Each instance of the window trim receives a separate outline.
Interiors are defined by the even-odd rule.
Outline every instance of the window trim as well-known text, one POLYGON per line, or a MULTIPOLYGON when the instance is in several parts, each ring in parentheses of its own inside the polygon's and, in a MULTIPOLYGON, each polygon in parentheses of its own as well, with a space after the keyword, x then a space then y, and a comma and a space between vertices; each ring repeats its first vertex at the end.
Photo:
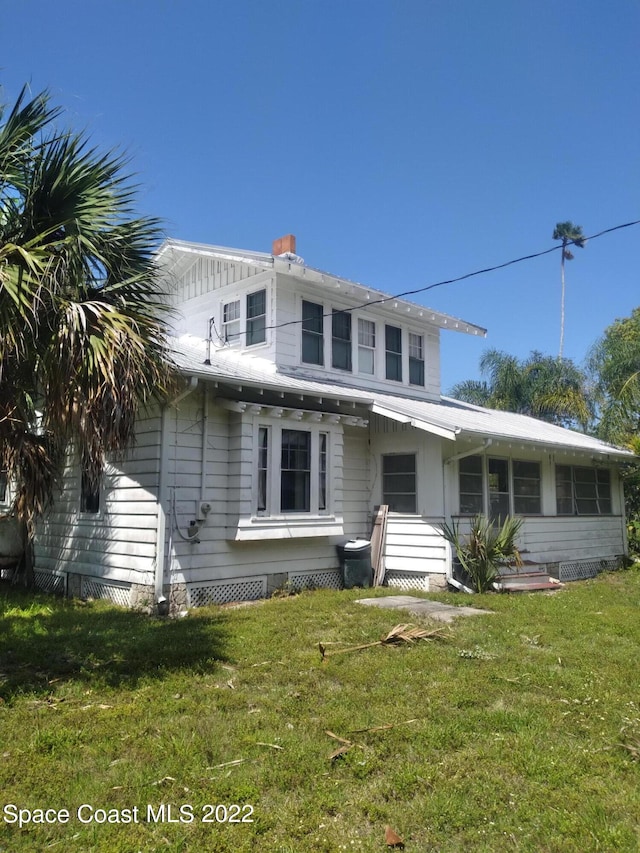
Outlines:
POLYGON ((266 418, 258 417, 255 429, 256 450, 253 469, 256 477, 255 493, 252 497, 252 511, 254 518, 271 523, 282 523, 288 520, 333 520, 335 516, 335 508, 333 504, 333 484, 334 478, 331 465, 328 464, 332 451, 332 444, 335 439, 335 430, 327 423, 316 424, 287 420, 280 422, 268 423, 266 418), (291 431, 309 433, 309 509, 282 509, 282 445, 283 433, 291 431), (262 430, 267 430, 268 444, 266 455, 266 474, 261 474, 260 437, 262 430), (260 475, 266 480, 266 499, 264 508, 260 506, 260 488, 259 479, 260 475), (325 470, 321 469, 324 460, 325 470))

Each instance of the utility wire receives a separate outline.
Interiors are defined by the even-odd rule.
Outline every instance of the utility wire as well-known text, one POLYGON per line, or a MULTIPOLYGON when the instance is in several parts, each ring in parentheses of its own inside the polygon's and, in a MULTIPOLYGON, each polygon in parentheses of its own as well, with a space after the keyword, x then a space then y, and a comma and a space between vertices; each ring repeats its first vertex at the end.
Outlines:
MULTIPOLYGON (((503 263, 471 272, 454 278, 444 280, 414 289, 405 291, 398 294, 385 296, 375 300, 371 300, 349 308, 340 309, 340 313, 348 313, 375 305, 383 304, 398 299, 426 292, 439 287, 456 283, 474 277, 496 271, 526 261, 535 259, 562 249, 562 243, 548 249, 513 259, 503 263)), ((581 242, 585 242, 596 239, 609 233, 640 224, 640 220, 636 220, 605 229, 590 236, 580 238, 581 242)), ((297 319, 269 326, 265 326, 265 330, 274 330, 293 325, 299 325, 303 323, 303 319, 297 319)), ((321 315, 328 318, 332 316, 333 312, 321 315)), ((576 241, 568 241, 567 245, 574 245, 576 241)), ((242 336, 242 331, 237 337, 242 336)))

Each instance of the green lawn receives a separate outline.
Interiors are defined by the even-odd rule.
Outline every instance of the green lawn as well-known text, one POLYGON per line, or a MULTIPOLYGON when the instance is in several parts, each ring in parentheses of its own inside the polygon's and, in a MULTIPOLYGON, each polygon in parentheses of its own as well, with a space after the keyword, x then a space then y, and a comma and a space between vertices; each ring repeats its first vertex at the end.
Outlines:
POLYGON ((23 594, 0 585, 0 851, 261 851, 283 853, 385 850, 384 829, 388 823, 404 838, 407 851, 604 851, 640 850, 640 571, 626 571, 571 585, 552 594, 462 596, 439 594, 439 600, 488 608, 492 615, 457 620, 447 637, 396 646, 380 646, 320 659, 319 641, 330 651, 379 639, 406 615, 355 604, 363 590, 311 592, 236 609, 208 608, 176 620, 158 620, 98 603, 85 604, 23 594), (342 743, 326 731, 353 744, 342 756, 330 759, 342 743))

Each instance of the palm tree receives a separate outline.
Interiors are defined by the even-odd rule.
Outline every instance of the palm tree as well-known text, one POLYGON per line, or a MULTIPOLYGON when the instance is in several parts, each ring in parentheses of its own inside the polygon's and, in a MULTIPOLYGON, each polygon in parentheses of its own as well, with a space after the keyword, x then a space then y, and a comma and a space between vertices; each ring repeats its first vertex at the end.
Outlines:
POLYGON ((158 220, 135 215, 135 188, 123 170, 125 160, 112 152, 103 155, 88 147, 86 137, 53 127, 61 110, 50 106, 47 91, 29 100, 24 88, 7 117, 0 108, 0 467, 15 486, 14 512, 23 527, 27 570, 35 521, 52 502, 68 453, 72 447, 90 484, 97 484, 106 454, 123 452, 133 441, 136 417, 142 405, 168 388, 171 367, 165 353, 165 303, 157 288, 154 252, 161 234, 158 220))
POLYGON ((583 234, 581 226, 574 225, 572 221, 564 221, 556 224, 553 234, 553 240, 562 240, 561 251, 561 317, 560 342, 558 358, 562 359, 563 354, 565 315, 565 260, 572 260, 574 256, 567 246, 574 245, 583 248, 586 244, 586 239, 583 234))
POLYGON ((526 359, 522 360, 495 349, 485 351, 480 361, 480 369, 486 380, 478 382, 470 380, 457 384, 451 391, 452 396, 470 403, 532 416, 567 427, 578 425, 585 430, 593 416, 593 408, 585 374, 568 359, 558 359, 533 350, 526 359))

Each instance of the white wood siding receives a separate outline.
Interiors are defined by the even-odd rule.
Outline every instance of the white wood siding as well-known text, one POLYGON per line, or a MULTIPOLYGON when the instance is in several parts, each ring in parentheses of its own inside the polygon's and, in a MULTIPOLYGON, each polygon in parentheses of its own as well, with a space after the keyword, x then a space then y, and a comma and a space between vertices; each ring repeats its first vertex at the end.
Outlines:
POLYGON ((78 463, 71 459, 65 470, 62 493, 38 528, 35 544, 35 570, 64 571, 127 583, 152 584, 156 553, 157 493, 159 474, 159 417, 150 417, 140 421, 137 427, 137 443, 122 463, 110 462, 106 464, 100 498, 100 512, 96 515, 80 513, 80 473, 78 463))
POLYGON ((576 517, 526 517, 520 536, 520 542, 524 558, 537 562, 568 562, 617 556, 625 553, 624 522, 622 516, 576 517))
MULTIPOLYGON (((343 496, 342 505, 345 535, 351 538, 369 538, 371 534, 372 523, 371 519, 372 505, 370 493, 370 477, 368 445, 368 431, 360 428, 356 429, 346 427, 344 433, 344 445, 342 491, 343 496)), ((333 459, 329 462, 333 466, 333 459)))
POLYGON ((447 549, 445 541, 436 526, 442 519, 431 519, 420 516, 389 513, 387 520, 386 536, 384 546, 384 558, 386 572, 410 572, 434 574, 444 574, 446 570, 447 549))

